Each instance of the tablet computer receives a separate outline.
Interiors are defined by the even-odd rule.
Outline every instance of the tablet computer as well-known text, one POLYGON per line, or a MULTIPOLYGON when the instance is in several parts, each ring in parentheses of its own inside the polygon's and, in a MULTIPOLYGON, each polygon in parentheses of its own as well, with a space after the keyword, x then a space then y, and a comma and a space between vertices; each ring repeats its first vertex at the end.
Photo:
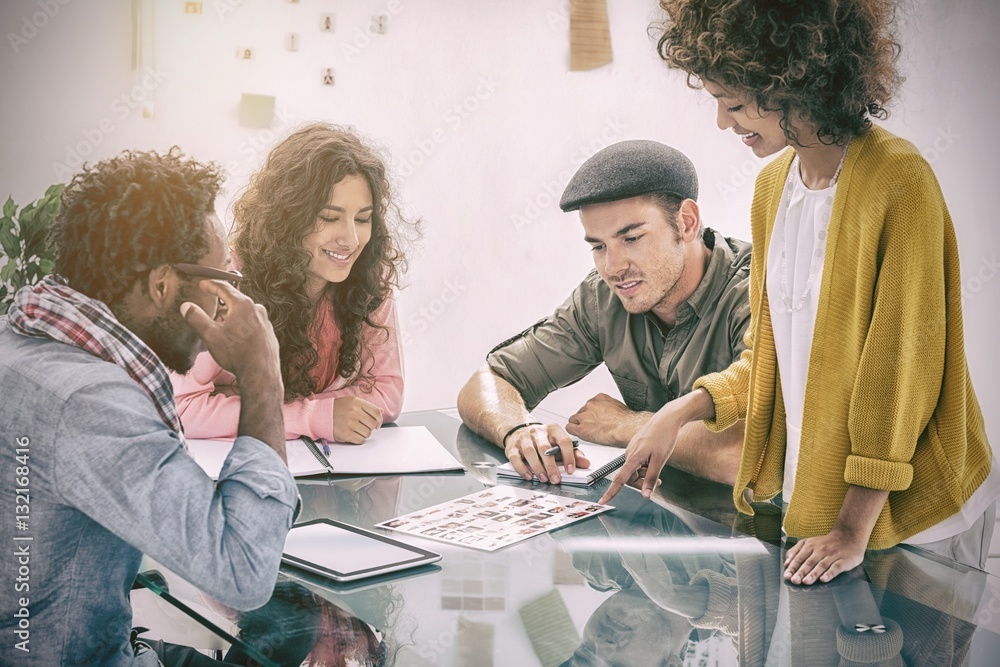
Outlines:
POLYGON ((307 571, 325 576, 337 582, 347 582, 433 563, 441 559, 441 555, 421 548, 410 545, 380 534, 330 519, 316 519, 293 526, 287 536, 282 558, 284 563, 307 571))

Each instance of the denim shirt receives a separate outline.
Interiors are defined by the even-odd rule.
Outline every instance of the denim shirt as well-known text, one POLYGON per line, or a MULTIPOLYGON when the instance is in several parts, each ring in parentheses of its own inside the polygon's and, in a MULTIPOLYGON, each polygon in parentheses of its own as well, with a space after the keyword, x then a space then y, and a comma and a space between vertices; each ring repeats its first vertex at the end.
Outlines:
POLYGON ((177 435, 162 422, 151 400, 122 368, 66 344, 14 335, 0 317, 0 537, 0 665, 132 665, 130 592, 143 552, 227 606, 246 611, 267 602, 276 580, 284 538, 292 523, 298 497, 294 480, 277 454, 264 443, 249 436, 238 437, 216 484, 183 449, 177 435))

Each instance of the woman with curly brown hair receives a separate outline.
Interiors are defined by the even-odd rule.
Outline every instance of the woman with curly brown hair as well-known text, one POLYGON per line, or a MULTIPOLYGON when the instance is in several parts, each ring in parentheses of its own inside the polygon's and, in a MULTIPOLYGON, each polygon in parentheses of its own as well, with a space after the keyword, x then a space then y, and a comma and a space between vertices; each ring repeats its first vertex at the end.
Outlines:
POLYGON ((963 341, 958 252, 953 226, 935 175, 914 146, 873 124, 901 80, 894 67, 900 48, 893 35, 894 3, 890 0, 799 1, 795 0, 662 0, 668 17, 657 47, 669 66, 686 72, 689 86, 705 88, 716 100, 719 129, 734 131, 759 158, 779 154, 758 176, 751 213, 754 251, 750 277, 751 323, 746 339, 750 349, 727 370, 698 379, 691 394, 668 404, 629 445, 622 479, 648 465, 643 491, 648 497, 683 424, 702 418, 717 431, 747 418, 743 454, 733 497, 739 509, 752 514, 751 502, 781 498, 787 507, 783 526, 789 537, 802 538, 787 554, 784 577, 797 585, 825 581, 861 563, 866 548, 884 549, 905 541, 982 569, 988 552, 1000 482, 968 371, 963 341))
MULTIPOLYGON (((402 359, 393 296, 405 258, 389 225, 400 217, 393 202, 385 165, 377 153, 353 134, 333 125, 315 123, 299 129, 275 147, 234 205, 235 223, 232 235, 235 262, 245 275, 239 289, 266 307, 280 345, 280 360, 285 393, 285 437, 304 436, 359 445, 384 423, 397 419, 401 408, 403 388, 402 359)), ((201 355, 188 376, 174 376, 177 405, 189 437, 230 437, 235 435, 239 414, 239 389, 230 373, 223 371, 207 353, 201 355)))

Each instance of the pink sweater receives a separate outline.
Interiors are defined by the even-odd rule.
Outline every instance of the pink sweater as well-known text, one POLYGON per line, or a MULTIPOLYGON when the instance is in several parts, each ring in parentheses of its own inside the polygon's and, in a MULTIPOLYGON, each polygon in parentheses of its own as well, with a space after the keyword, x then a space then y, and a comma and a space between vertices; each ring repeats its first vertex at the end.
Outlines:
MULTIPOLYGON (((394 300, 390 297, 372 316, 372 320, 389 328, 388 341, 384 331, 364 326, 363 368, 373 364, 370 371, 374 386, 370 392, 366 391, 367 384, 363 382, 354 383, 339 376, 323 391, 303 399, 297 399, 284 405, 286 438, 291 439, 302 435, 333 440, 333 402, 338 397, 357 396, 383 409, 383 423, 393 422, 400 415, 403 392, 402 351, 400 346, 394 300)), ((199 355, 191 371, 183 376, 171 372, 176 402, 187 438, 236 438, 240 408, 240 397, 213 393, 217 387, 231 387, 235 382, 234 376, 220 367, 207 351, 199 355)), ((335 368, 340 346, 340 332, 334 320, 331 307, 320 313, 317 347, 320 358, 319 368, 335 368)))

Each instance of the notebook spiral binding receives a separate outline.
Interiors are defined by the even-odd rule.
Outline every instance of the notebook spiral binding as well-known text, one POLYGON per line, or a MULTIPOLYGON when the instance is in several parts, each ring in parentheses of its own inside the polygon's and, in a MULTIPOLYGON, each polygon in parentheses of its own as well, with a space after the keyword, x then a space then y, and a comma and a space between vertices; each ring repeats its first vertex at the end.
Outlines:
POLYGON ((625 463, 625 456, 621 455, 589 474, 594 479, 600 479, 605 477, 619 468, 625 463))
POLYGON ((301 436, 301 440, 306 444, 308 448, 322 465, 330 472, 332 472, 333 468, 329 461, 322 453, 313 439, 305 436, 301 436))

